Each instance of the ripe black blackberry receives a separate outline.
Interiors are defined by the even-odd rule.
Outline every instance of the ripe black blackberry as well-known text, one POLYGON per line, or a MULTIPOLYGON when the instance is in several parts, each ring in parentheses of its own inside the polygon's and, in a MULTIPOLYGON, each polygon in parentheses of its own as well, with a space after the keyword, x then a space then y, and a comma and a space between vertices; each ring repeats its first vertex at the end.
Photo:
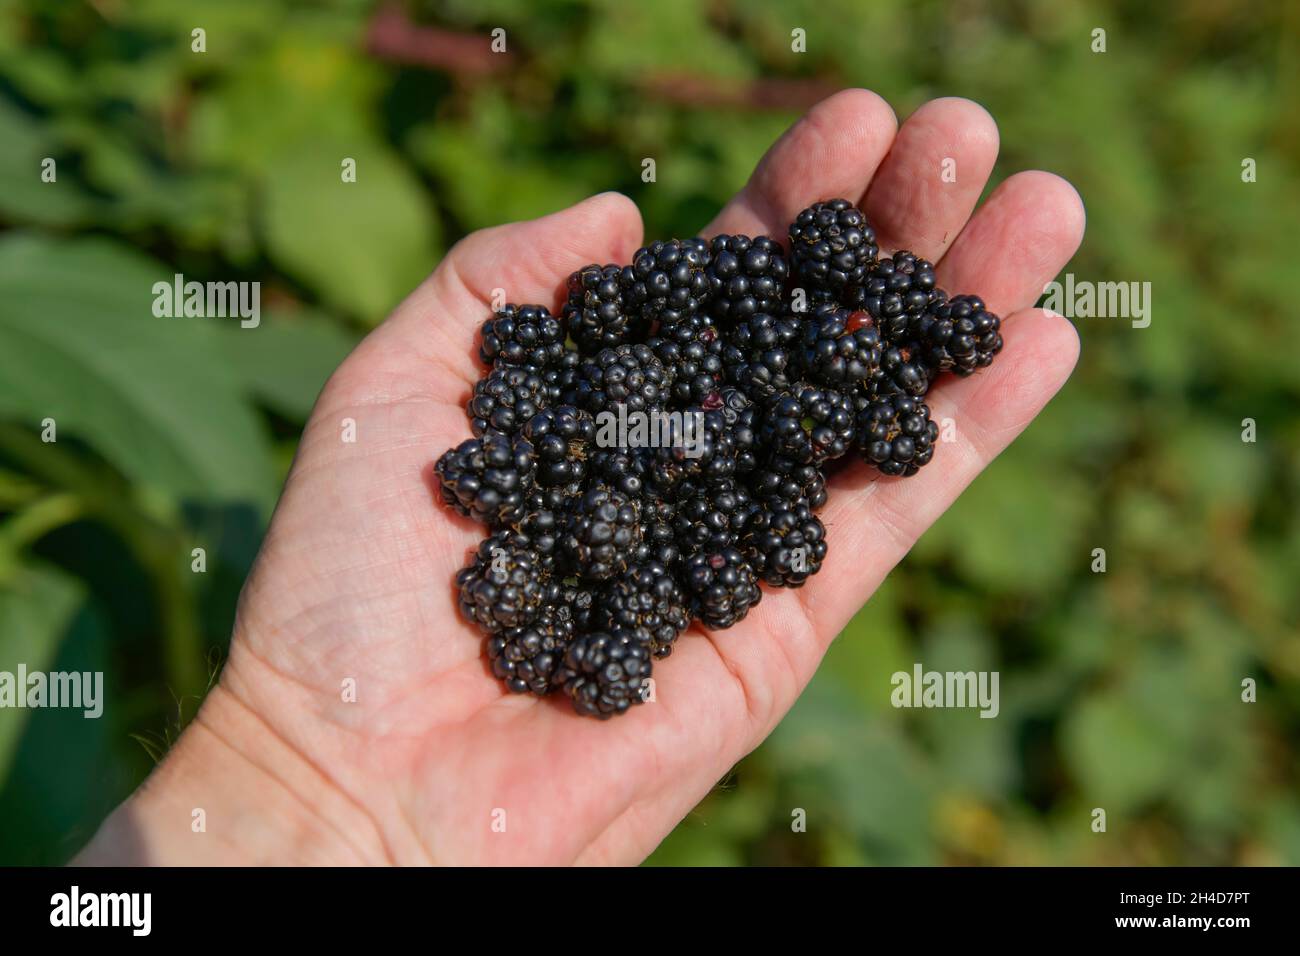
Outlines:
POLYGON ((714 629, 727 629, 742 620, 753 606, 759 603, 762 596, 754 570, 741 551, 733 547, 696 553, 684 562, 684 583, 691 598, 694 613, 707 628, 714 629))
POLYGON ((474 435, 481 436, 490 429, 509 435, 517 434, 525 423, 549 404, 544 378, 535 370, 527 367, 501 366, 494 369, 476 383, 467 407, 474 435))
POLYGON ((966 376, 981 368, 989 366, 1003 345, 999 317, 987 310, 982 299, 973 295, 959 295, 931 308, 914 322, 915 337, 927 363, 936 370, 950 370, 961 376, 966 376))
POLYGON ((670 569, 675 568, 681 553, 673 524, 677 505, 647 495, 641 499, 641 515, 642 541, 635 554, 632 564, 656 562, 670 569))
POLYGON ((708 244, 702 239, 673 239, 654 243, 635 252, 630 268, 623 271, 620 276, 625 307, 635 311, 645 323, 669 326, 699 314, 709 300, 710 286, 706 270, 710 260, 708 244))
POLYGON ((873 317, 882 337, 887 344, 897 344, 907 337, 910 322, 922 315, 933 303, 947 296, 937 287, 933 264, 907 251, 898 251, 891 257, 881 258, 871 266, 863 282, 847 289, 843 297, 844 306, 865 310, 873 317))
MULTIPOLYGON (((531 547, 539 555, 541 572, 550 576, 567 570, 567 556, 561 547, 567 523, 566 499, 549 503, 544 499, 558 489, 536 490, 526 498, 521 516, 510 527, 527 538, 531 547)), ((568 495, 573 498, 580 494, 579 485, 569 486, 568 495)))
POLYGON ((879 372, 882 355, 882 339, 871 317, 865 310, 852 310, 828 304, 815 308, 804 328, 804 366, 807 376, 817 383, 835 388, 844 388, 870 382, 879 372))
POLYGON ((631 566, 627 572, 602 589, 597 602, 598 612, 602 617, 602 629, 628 631, 638 635, 648 642, 654 658, 668 657, 678 636, 690 623, 689 601, 668 566, 654 559, 631 566))
POLYGON ((565 333, 560 323, 544 306, 536 305, 517 306, 510 304, 494 314, 481 328, 480 358, 486 365, 527 365, 542 369, 550 368, 562 362, 565 347, 565 333))
POLYGON ((575 633, 574 625, 568 606, 562 603, 544 605, 535 620, 524 626, 508 628, 487 637, 485 643, 492 671, 514 693, 530 692, 540 696, 548 694, 554 687, 552 679, 561 664, 575 633))
POLYGON ((489 634, 529 624, 537 618, 543 606, 556 597, 556 588, 548 583, 542 570, 543 561, 527 536, 510 530, 503 530, 483 540, 471 560, 457 575, 458 601, 462 614, 489 634))
POLYGON ((756 314, 738 324, 729 331, 723 353, 724 369, 729 383, 741 389, 752 398, 770 394, 774 391, 792 386, 801 374, 802 321, 795 315, 778 316, 767 314, 756 314))
POLYGON ((882 352, 880 370, 869 384, 873 396, 882 398, 898 394, 921 398, 927 393, 936 372, 925 360, 921 349, 915 342, 886 347, 882 352))
POLYGON ((721 409, 697 406, 681 410, 680 414, 666 420, 666 426, 659 437, 663 442, 651 450, 651 476, 655 491, 669 500, 676 500, 681 483, 689 481, 713 482, 733 476, 736 469, 737 448, 734 432, 728 427, 721 409))
POLYGON ((645 496, 652 465, 652 450, 648 448, 606 447, 597 446, 591 451, 589 461, 589 472, 591 480, 617 491, 631 499, 640 499, 645 496))
POLYGON ((466 440, 441 456, 434 465, 443 501, 459 512, 493 528, 510 525, 522 516, 526 497, 532 488, 535 462, 533 447, 525 439, 489 431, 482 438, 466 440))
POLYGON ((559 360, 547 367, 528 365, 522 367, 541 377, 544 385, 543 394, 548 405, 560 404, 565 393, 571 390, 577 379, 578 371, 582 358, 581 354, 575 349, 566 348, 559 360))
POLYGON ((638 342, 604 350, 581 363, 578 378, 573 389, 573 403, 598 416, 604 412, 618 413, 620 404, 628 412, 646 412, 663 408, 673 377, 647 345, 638 342))
POLYGON ((815 296, 840 296, 848 287, 862 284, 870 267, 875 263, 878 251, 875 234, 862 211, 845 199, 834 199, 816 203, 799 213, 789 229, 793 281, 815 296))
POLYGON ((756 507, 754 500, 744 485, 731 479, 701 484, 684 482, 673 515, 673 526, 676 543, 683 553, 688 555, 705 550, 717 551, 733 546, 739 539, 756 507))
POLYGON ((574 342, 582 352, 593 354, 601 349, 643 339, 648 325, 637 313, 627 310, 623 292, 624 284, 630 280, 630 268, 611 264, 603 266, 591 264, 569 276, 567 301, 562 310, 563 321, 574 342))
POLYGON ((608 487, 597 486, 587 491, 574 504, 570 514, 564 538, 564 547, 578 575, 589 580, 603 580, 624 572, 641 543, 640 502, 608 487))
POLYGON ((817 464, 840 457, 848 451, 854 436, 854 408, 850 399, 837 390, 804 384, 772 396, 765 409, 762 434, 764 443, 771 453, 802 463, 817 464))
POLYGON ((819 571, 827 552, 824 527, 805 498, 791 503, 773 497, 763 503, 754 513, 741 543, 741 548, 760 579, 776 587, 801 587, 808 578, 819 571))
POLYGON ((710 241, 711 262, 706 270, 710 287, 709 312, 718 322, 733 322, 758 313, 775 313, 780 311, 789 274, 789 266, 784 251, 777 242, 766 236, 754 237, 719 234, 710 241))
POLYGON ((715 404, 721 413, 732 439, 735 455, 735 475, 745 475, 757 469, 764 454, 760 444, 761 408, 740 389, 726 386, 715 395, 705 399, 702 407, 709 411, 715 404))
POLYGON ((556 677, 579 714, 604 719, 626 712, 630 707, 643 702, 646 684, 652 673, 652 656, 649 642, 634 632, 616 630, 593 632, 579 636, 570 644, 556 677))
POLYGON ((723 381, 723 341, 718 329, 704 317, 697 316, 662 328, 660 334, 647 340, 647 344, 671 374, 673 382, 669 395, 670 403, 677 406, 698 404, 720 387, 723 381))
POLYGON ((755 499, 762 501, 777 499, 787 504, 793 504, 804 501, 814 512, 824 506, 828 497, 824 474, 819 466, 809 463, 800 463, 778 455, 770 457, 766 464, 746 477, 746 485, 755 499))
POLYGON ((583 480, 587 476, 588 460, 595 434, 595 421, 589 413, 570 405, 560 405, 543 410, 535 415, 523 426, 522 435, 532 447, 536 461, 536 482, 543 486, 566 485, 583 480))
POLYGON ((928 406, 915 397, 896 394, 871 402, 859 413, 857 443, 867 462, 876 466, 882 474, 890 476, 911 476, 931 460, 938 440, 938 426, 931 420, 928 406))

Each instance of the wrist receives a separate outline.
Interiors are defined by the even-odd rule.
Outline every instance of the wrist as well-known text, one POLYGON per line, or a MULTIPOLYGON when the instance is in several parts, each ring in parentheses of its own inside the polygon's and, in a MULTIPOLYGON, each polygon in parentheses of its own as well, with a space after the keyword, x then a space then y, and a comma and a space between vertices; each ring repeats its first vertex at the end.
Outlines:
POLYGON ((373 821, 239 699, 219 685, 211 691, 195 719, 143 785, 107 819, 89 845, 72 862, 81 865, 348 865, 388 862, 373 821))

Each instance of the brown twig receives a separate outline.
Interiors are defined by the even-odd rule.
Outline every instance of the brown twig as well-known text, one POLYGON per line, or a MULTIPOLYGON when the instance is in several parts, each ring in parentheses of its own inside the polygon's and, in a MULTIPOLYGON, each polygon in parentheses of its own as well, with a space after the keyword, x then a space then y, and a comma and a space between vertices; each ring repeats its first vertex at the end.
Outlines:
MULTIPOLYGON (((416 24, 398 7, 388 6, 379 10, 372 19, 368 30, 367 49, 377 59, 449 73, 459 77, 478 77, 499 73, 514 66, 517 61, 513 52, 492 53, 489 38, 483 35, 462 33, 416 24)), ((803 110, 839 90, 838 84, 819 79, 766 78, 753 81, 730 82, 692 74, 660 73, 646 76, 637 85, 648 97, 692 108, 734 108, 750 110, 803 110)))

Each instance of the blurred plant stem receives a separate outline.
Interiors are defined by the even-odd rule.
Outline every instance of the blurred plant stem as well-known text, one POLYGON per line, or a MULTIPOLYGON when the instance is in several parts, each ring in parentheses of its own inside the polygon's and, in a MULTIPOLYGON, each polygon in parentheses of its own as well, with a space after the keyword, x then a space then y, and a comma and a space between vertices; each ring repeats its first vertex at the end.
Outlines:
POLYGON ((48 495, 22 511, 0 530, 0 577, 11 554, 8 546, 27 547, 53 529, 84 516, 99 521, 119 536, 153 582, 161 630, 166 676, 176 700, 202 696, 209 683, 202 667, 203 643, 195 595, 185 576, 188 572, 188 553, 181 530, 162 523, 134 505, 130 490, 106 470, 90 465, 52 443, 44 443, 23 428, 10 424, 0 424, 0 451, 59 492, 48 495))

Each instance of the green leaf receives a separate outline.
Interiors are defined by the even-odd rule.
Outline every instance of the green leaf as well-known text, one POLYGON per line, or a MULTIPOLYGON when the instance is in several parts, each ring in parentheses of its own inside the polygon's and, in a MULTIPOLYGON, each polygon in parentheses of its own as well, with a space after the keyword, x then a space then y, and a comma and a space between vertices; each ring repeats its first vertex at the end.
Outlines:
POLYGON ((266 180, 265 239, 271 256, 280 266, 320 293, 326 301, 375 324, 430 272, 435 264, 436 235, 435 222, 421 187, 404 165, 378 142, 359 140, 305 141, 281 154, 270 166, 266 180), (342 163, 345 157, 356 161, 356 182, 342 182, 342 163))
POLYGON ((247 391, 280 415, 297 422, 306 420, 325 382, 356 344, 356 339, 319 313, 289 317, 270 315, 256 328, 245 329, 235 325, 225 327, 220 337, 223 350, 247 391))
POLYGON ((0 98, 0 141, 5 145, 0 151, 0 181, 5 185, 0 191, 0 213, 17 222, 59 226, 78 225, 92 218, 95 205, 75 181, 68 170, 58 170, 57 161, 63 154, 60 146, 39 121, 28 116, 5 100, 0 98), (42 162, 47 158, 56 159, 55 182, 42 181, 42 162))
MULTIPOLYGON (((30 673, 49 670, 58 653, 62 641, 84 601, 85 593, 81 583, 54 568, 42 565, 23 567, 13 576, 0 584, 0 671, 15 675, 20 664, 30 673)), ((5 707, 0 709, 0 783, 4 780, 22 734, 27 726, 30 710, 5 707)))
POLYGON ((221 355, 211 323, 239 320, 210 318, 160 318, 153 316, 154 282, 171 280, 171 269, 104 240, 60 241, 16 235, 0 242, 0 411, 37 429, 44 418, 54 418, 60 435, 75 436, 90 445, 137 484, 184 497, 248 501, 268 511, 276 493, 268 442, 263 428, 221 355))

